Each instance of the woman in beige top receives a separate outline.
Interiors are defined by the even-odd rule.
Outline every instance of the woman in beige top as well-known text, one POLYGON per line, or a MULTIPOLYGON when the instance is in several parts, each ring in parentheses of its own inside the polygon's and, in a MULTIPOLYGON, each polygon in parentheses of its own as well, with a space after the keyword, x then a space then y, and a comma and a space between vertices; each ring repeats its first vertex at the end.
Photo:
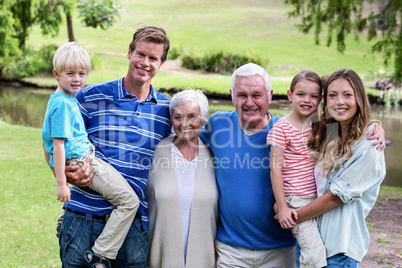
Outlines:
POLYGON ((206 96, 199 90, 188 89, 177 94, 171 100, 169 108, 175 134, 165 138, 159 143, 155 151, 153 163, 149 173, 146 195, 149 208, 149 246, 148 267, 202 268, 216 266, 215 243, 218 217, 218 194, 212 154, 209 149, 198 137, 201 128, 206 121, 208 113, 208 102, 206 96))

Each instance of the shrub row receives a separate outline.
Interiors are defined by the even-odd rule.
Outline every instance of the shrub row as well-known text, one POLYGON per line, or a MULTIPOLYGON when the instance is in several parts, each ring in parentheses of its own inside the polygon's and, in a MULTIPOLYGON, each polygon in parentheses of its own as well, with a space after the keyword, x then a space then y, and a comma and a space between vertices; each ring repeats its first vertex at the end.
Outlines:
POLYGON ((57 50, 57 46, 53 44, 42 47, 39 51, 31 50, 25 50, 22 56, 18 57, 5 57, 1 59, 0 66, 1 71, 0 72, 1 77, 7 79, 16 79, 24 77, 33 75, 33 74, 46 72, 51 73, 53 66, 52 62, 53 56, 56 50, 57 50))
MULTIPOLYGON (((40 73, 44 73, 51 74, 53 69, 53 57, 58 47, 58 46, 54 44, 50 44, 43 47, 38 51, 26 49, 21 56, 4 57, 0 58, 0 78, 9 79, 18 79, 40 73)), ((100 59, 97 55, 91 55, 91 70, 98 69, 102 69, 102 63, 100 59)))
POLYGON ((255 63, 264 67, 268 63, 267 59, 263 56, 255 54, 234 54, 227 52, 220 51, 215 53, 210 52, 203 54, 199 54, 182 52, 180 56, 181 62, 181 66, 188 69, 197 70, 203 70, 209 72, 219 73, 224 74, 230 74, 236 69, 242 65, 251 62, 255 63))

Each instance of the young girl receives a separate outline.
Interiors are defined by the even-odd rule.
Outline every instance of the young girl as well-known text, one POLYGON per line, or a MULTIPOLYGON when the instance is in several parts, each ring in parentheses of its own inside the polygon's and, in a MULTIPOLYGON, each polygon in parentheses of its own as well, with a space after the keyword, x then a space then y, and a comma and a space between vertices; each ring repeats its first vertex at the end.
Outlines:
MULTIPOLYGON (((303 71, 294 77, 287 93, 289 99, 292 103, 293 111, 288 115, 277 122, 267 136, 267 143, 272 145, 271 150, 271 177, 272 185, 277 205, 279 209, 279 222, 283 228, 290 228, 295 224, 292 218, 292 214, 297 219, 297 214, 295 210, 307 204, 316 198, 316 188, 313 171, 314 171, 314 161, 312 153, 307 149, 307 142, 312 129, 311 116, 316 112, 321 99, 322 83, 320 78, 316 73, 309 71, 303 71)), ((326 257, 325 248, 322 242, 318 229, 316 220, 314 218, 293 227, 293 232, 301 248, 300 263, 302 267, 322 267, 326 265, 326 257)))
POLYGON ((320 233, 326 249, 328 267, 357 267, 367 252, 369 243, 369 234, 365 224, 365 218, 373 207, 376 201, 381 183, 385 176, 385 162, 383 152, 375 149, 367 138, 368 134, 374 127, 371 123, 369 102, 364 87, 363 83, 357 73, 349 69, 342 69, 335 72, 330 76, 324 89, 324 103, 322 109, 322 120, 317 128, 313 128, 309 141, 308 146, 316 152, 314 156, 317 163, 319 163, 321 173, 325 174, 326 182, 323 195, 304 207, 297 211, 298 216, 297 223, 319 216, 318 220, 320 233))

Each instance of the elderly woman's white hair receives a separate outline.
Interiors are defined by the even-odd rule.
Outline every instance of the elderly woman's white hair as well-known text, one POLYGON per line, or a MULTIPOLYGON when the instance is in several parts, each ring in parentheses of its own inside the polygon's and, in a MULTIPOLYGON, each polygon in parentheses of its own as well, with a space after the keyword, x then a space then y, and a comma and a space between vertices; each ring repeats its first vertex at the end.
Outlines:
POLYGON ((169 110, 171 118, 173 117, 173 113, 175 108, 184 104, 190 101, 194 101, 198 103, 200 110, 200 111, 204 124, 207 120, 208 116, 208 112, 209 106, 207 97, 204 95, 202 91, 198 89, 196 90, 190 88, 180 92, 174 95, 170 101, 169 110))
POLYGON ((231 77, 231 88, 232 100, 234 97, 234 88, 236 80, 238 76, 248 76, 259 75, 263 77, 267 91, 268 95, 269 96, 272 90, 272 88, 269 75, 268 74, 264 68, 256 64, 252 63, 248 63, 246 64, 241 66, 237 69, 234 72, 231 77))

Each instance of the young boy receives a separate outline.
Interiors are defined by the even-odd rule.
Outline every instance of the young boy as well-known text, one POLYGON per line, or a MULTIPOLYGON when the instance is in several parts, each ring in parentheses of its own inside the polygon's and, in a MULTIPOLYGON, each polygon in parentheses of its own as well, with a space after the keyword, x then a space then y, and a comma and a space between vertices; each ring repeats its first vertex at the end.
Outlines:
POLYGON ((85 86, 87 76, 91 67, 90 56, 77 42, 70 42, 58 48, 53 59, 53 73, 59 83, 56 90, 50 97, 43 125, 42 134, 45 149, 49 154, 49 164, 55 174, 57 181, 57 199, 65 203, 63 207, 65 211, 78 214, 85 215, 84 213, 70 209, 67 205, 70 201, 70 195, 76 191, 80 191, 79 187, 73 186, 70 191, 65 174, 65 165, 81 165, 85 162, 89 163, 94 174, 90 188, 99 193, 115 207, 109 218, 104 218, 107 222, 101 234, 95 242, 94 246, 83 254, 84 264, 88 267, 112 267, 108 259, 116 259, 117 254, 134 219, 139 205, 139 200, 132 188, 119 172, 103 160, 95 156, 94 146, 90 143, 84 122, 76 100, 74 96, 85 86))

